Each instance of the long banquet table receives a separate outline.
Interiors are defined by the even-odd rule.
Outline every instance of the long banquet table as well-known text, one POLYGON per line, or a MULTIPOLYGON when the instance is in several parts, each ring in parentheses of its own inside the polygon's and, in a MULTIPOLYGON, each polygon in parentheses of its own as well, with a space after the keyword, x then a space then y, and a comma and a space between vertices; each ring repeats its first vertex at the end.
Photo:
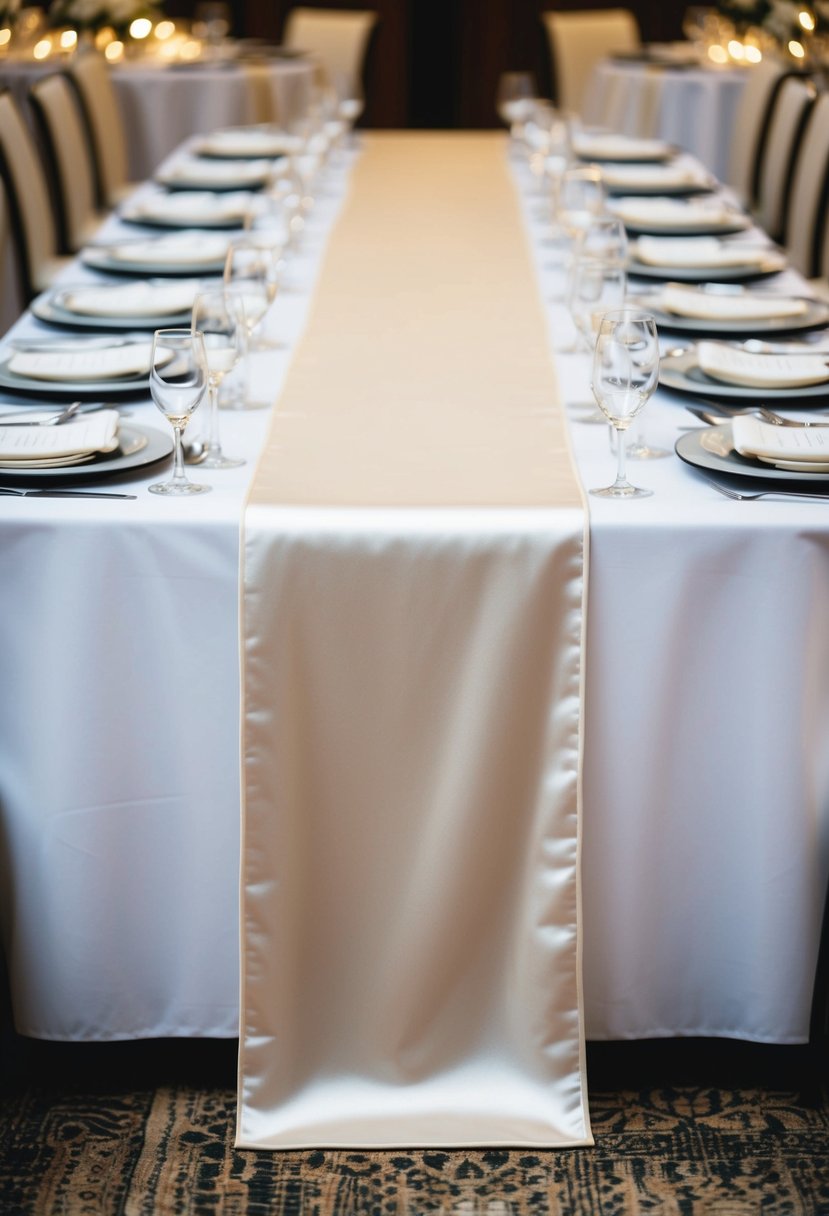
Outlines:
MULTIPOLYGON (((825 503, 729 503, 674 457, 633 468, 654 497, 624 504, 591 499, 583 783, 582 903, 585 1030, 592 1040, 691 1035, 790 1043, 804 1040, 821 905, 829 860, 829 534, 825 503)), ((153 476, 122 478, 135 502, 0 497, 0 680, 0 811, 2 815, 2 922, 17 1028, 26 1035, 67 1040, 232 1035, 238 1034, 239 716, 239 530, 245 496, 268 425, 267 411, 225 412, 221 418, 225 450, 248 458, 244 468, 208 475, 214 492, 190 502, 169 502, 144 492, 153 476)), ((325 241, 348 185, 344 176, 329 174, 302 253, 269 321, 283 348, 254 356, 254 390, 277 397, 308 308, 325 241)), ((515 170, 553 342, 564 324, 537 204, 522 172, 515 170)), ((606 429, 570 421, 570 440, 583 485, 607 484, 613 466, 606 429)), ((648 409, 648 439, 670 446, 690 417, 671 394, 660 391, 648 409)), ((554 355, 563 404, 585 401, 588 364, 583 355, 554 355)), ((164 427, 149 401, 128 406, 140 422, 164 427)), ((44 328, 26 317, 18 334, 44 328)))

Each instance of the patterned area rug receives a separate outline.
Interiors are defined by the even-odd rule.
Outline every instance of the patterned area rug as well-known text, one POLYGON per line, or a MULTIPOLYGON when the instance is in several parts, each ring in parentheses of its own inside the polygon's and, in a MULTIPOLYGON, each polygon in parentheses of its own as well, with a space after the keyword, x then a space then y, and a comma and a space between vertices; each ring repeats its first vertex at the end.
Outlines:
MULTIPOLYGON (((630 1085, 605 1064, 593 1068, 590 1103, 596 1147, 561 1152, 511 1151, 310 1151, 286 1153, 238 1152, 233 1148, 235 1100, 228 1044, 220 1046, 221 1068, 203 1068, 193 1059, 189 1068, 138 1068, 144 1078, 118 1076, 106 1068, 105 1054, 80 1070, 92 1075, 85 1081, 48 1061, 0 1095, 0 1213, 4 1216, 640 1216, 794 1216, 829 1213, 829 1102, 806 1108, 791 1089, 742 1085, 735 1088, 690 1083, 630 1085), (171 1072, 200 1074, 157 1085, 154 1073, 171 1072)), ((664 1065, 633 1072, 664 1072, 664 1065)))

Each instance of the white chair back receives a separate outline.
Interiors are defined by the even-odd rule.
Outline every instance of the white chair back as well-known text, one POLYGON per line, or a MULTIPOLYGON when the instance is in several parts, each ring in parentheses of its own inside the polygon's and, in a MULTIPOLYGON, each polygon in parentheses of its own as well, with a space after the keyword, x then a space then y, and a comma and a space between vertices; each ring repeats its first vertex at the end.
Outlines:
POLYGON ((62 253, 74 253, 83 245, 99 221, 95 204, 95 177, 92 151, 73 87, 62 73, 41 78, 31 87, 29 95, 32 107, 40 126, 44 149, 52 172, 56 196, 59 240, 62 253))
POLYGON ((5 188, 12 236, 18 272, 21 305, 25 306, 45 284, 49 265, 57 251, 57 237, 46 175, 31 134, 18 106, 10 92, 3 90, 0 94, 0 177, 5 188))
POLYGON ((820 95, 814 105, 798 151, 792 174, 792 184, 784 237, 784 243, 792 266, 807 278, 829 278, 829 92, 820 95))
POLYGON ((77 90, 85 120, 91 137, 95 160, 98 207, 112 207, 122 198, 128 187, 128 149, 123 117, 117 92, 113 84, 108 63, 98 51, 88 50, 72 58, 67 74, 77 90))
POLYGON ((743 206, 750 206, 754 201, 757 192, 758 150, 777 86, 782 77, 784 70, 780 64, 770 59, 764 59, 762 63, 748 70, 735 115, 730 146, 727 184, 734 190, 743 206))
POLYGON ((288 14, 283 40, 287 46, 308 51, 314 55, 323 74, 325 83, 336 90, 341 97, 353 92, 360 83, 369 37, 377 20, 377 12, 365 10, 342 10, 296 7, 288 14))
POLYGON ((798 77, 784 78, 775 98, 759 170, 757 198, 752 212, 760 226, 777 242, 783 237, 794 166, 800 144, 817 97, 816 87, 811 80, 798 77))
MULTIPOLYGON (((554 75, 554 92, 560 108, 583 114, 586 102, 586 93, 592 71, 598 62, 610 54, 635 50, 641 45, 640 31, 635 15, 627 9, 615 9, 564 12, 554 11, 541 13, 548 37, 554 75)), ((612 124, 612 114, 604 117, 612 124)))

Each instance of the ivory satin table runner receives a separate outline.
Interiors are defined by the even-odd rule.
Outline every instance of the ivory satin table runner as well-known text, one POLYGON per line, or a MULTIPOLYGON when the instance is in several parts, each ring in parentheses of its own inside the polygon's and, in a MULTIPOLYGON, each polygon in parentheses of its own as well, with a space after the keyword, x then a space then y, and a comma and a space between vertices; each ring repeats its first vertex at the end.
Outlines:
POLYGON ((237 1143, 240 1147, 558 1145, 591 1144, 585 1089, 579 924, 580 781, 586 515, 565 436, 539 295, 500 136, 413 134, 370 135, 329 247, 307 329, 295 356, 249 496, 243 535, 243 714, 242 999, 237 1143))

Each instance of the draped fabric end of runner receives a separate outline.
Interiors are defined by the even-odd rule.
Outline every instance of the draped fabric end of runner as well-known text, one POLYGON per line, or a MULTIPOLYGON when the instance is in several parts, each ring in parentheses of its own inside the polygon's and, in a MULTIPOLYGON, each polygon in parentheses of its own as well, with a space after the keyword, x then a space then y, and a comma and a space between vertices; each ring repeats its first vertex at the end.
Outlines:
POLYGON ((500 140, 489 136, 371 136, 328 253, 309 326, 292 366, 245 517, 243 598, 245 813, 243 847, 242 1027, 237 1144, 246 1148, 580 1145, 592 1143, 586 1104, 579 945, 580 752, 585 521, 562 429, 542 318, 500 140))

